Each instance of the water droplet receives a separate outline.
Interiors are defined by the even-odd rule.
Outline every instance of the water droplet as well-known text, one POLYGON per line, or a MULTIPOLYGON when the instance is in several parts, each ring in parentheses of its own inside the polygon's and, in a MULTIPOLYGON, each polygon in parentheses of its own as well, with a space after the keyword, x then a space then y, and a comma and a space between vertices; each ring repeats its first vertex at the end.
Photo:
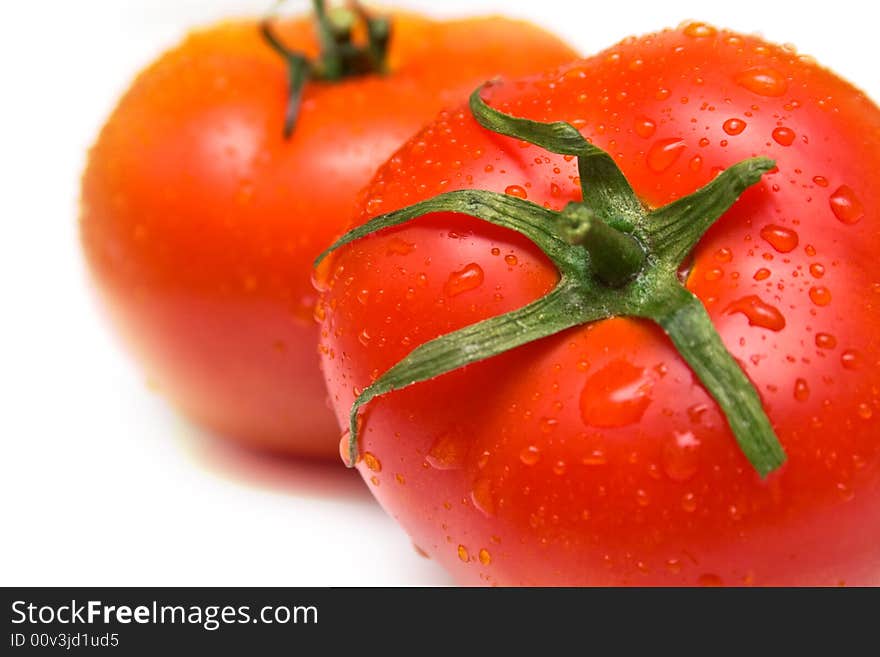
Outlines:
POLYGON ((509 254, 504 256, 505 263, 512 267, 517 265, 518 264, 518 260, 516 256, 512 254, 509 254))
POLYGON ((643 138, 649 138, 654 135, 656 128, 656 122, 646 117, 642 116, 636 118, 634 125, 634 129, 637 135, 643 138))
POLYGON ((821 187, 827 187, 829 184, 828 180, 823 176, 815 176, 811 179, 815 184, 821 187))
POLYGON ((478 553, 479 560, 482 565, 486 566, 490 565, 492 560, 491 555, 487 549, 483 548, 478 553))
POLYGON ((689 161, 688 165, 691 171, 697 172, 701 169, 703 161, 701 155, 694 155, 689 161))
POLYGON ((846 349, 841 356, 841 361, 844 368, 851 370, 856 370, 861 368, 863 364, 863 359, 861 355, 858 351, 851 349, 846 349))
POLYGON ((714 256, 715 260, 722 263, 726 263, 732 261, 732 252, 729 248, 723 247, 715 252, 714 256))
POLYGON ((854 498, 855 494, 851 486, 844 482, 837 482, 836 487, 838 494, 843 501, 850 501, 854 498))
POLYGON ((431 467, 440 470, 448 470, 462 468, 471 444, 458 432, 453 431, 442 434, 435 440, 426 456, 426 460, 431 467))
POLYGON ((540 459, 540 452, 537 446, 528 446, 520 451, 519 458, 524 465, 531 466, 536 464, 540 459))
POLYGON ((540 420, 539 424, 541 432, 545 434, 549 434, 557 428, 559 423, 557 419, 545 417, 540 420))
POLYGON ((647 167, 656 173, 662 173, 671 167, 679 158, 681 154, 686 148, 684 140, 680 138, 667 138, 656 141, 649 149, 646 156, 647 167))
POLYGON ((807 381, 802 378, 798 378, 795 382, 794 391, 794 396, 797 401, 805 401, 809 398, 810 394, 810 390, 807 381))
POLYGON ((666 561, 666 567, 669 572, 673 574, 677 574, 680 573, 682 568, 680 559, 671 558, 666 561))
POLYGON ((826 306, 831 302, 832 298, 831 292, 825 286, 816 286, 809 289, 809 296, 813 303, 818 306, 826 306))
POLYGON ((478 287, 482 284, 484 277, 484 273, 481 267, 475 263, 470 263, 461 270, 452 272, 447 280, 444 288, 447 295, 453 297, 474 289, 478 287))
POLYGON ((738 135, 744 131, 747 126, 746 122, 744 120, 737 118, 729 118, 723 123, 722 127, 725 133, 732 136, 738 135))
POLYGON ((460 560, 464 562, 469 562, 469 554, 467 548, 463 545, 459 545, 457 549, 457 553, 460 560))
POLYGON ((358 341, 365 347, 369 345, 370 339, 370 335, 365 327, 358 335, 358 341))
POLYGON ((650 502, 647 492, 642 489, 638 489, 636 492, 636 500, 638 505, 642 507, 648 506, 650 502))
POLYGON ((777 308, 763 301, 756 295, 749 295, 738 300, 729 305, 726 310, 727 314, 741 313, 746 316, 749 325, 768 329, 774 331, 781 331, 786 325, 785 318, 777 308))
POLYGON ((696 473, 699 464, 698 453, 699 441, 692 432, 675 432, 673 436, 664 443, 662 451, 662 464, 663 470, 668 477, 674 481, 679 482, 687 481, 696 473))
POLYGON ((710 573, 706 573, 699 576, 698 581, 700 586, 705 587, 723 587, 723 582, 721 577, 716 574, 710 573))
POLYGON ((809 270, 812 276, 816 278, 821 278, 825 275, 825 270, 824 266, 818 263, 814 263, 809 266, 809 270))
POLYGON ((496 506, 493 491, 492 481, 488 478, 484 477, 480 477, 474 482, 471 492, 471 499, 475 507, 485 515, 490 517, 495 514, 496 506))
POLYGON ((815 343, 818 348, 825 349, 834 349, 837 345, 837 339, 833 335, 826 333, 818 333, 815 337, 815 343))
POLYGON ((688 513, 692 513, 697 509, 697 504, 695 496, 693 492, 689 492, 682 495, 681 505, 683 510, 688 513))
POLYGON ((832 211, 836 218, 845 224, 851 225, 860 221, 864 215, 864 209, 862 204, 850 187, 846 185, 842 185, 830 196, 829 201, 832 211))
POLYGON ((799 240, 798 234, 793 230, 780 226, 771 224, 762 228, 760 232, 761 237, 770 244, 776 250, 781 253, 787 253, 792 251, 797 247, 799 240))
POLYGON ((776 127, 772 133, 772 138, 779 144, 783 146, 790 146, 795 139, 796 135, 790 128, 784 127, 776 127))
POLYGON ((523 199, 527 199, 527 193, 525 189, 521 186, 517 185, 510 185, 505 188, 505 193, 509 195, 517 197, 523 199))
POLYGON ((370 481, 374 486, 378 486, 380 485, 380 481, 378 477, 374 475, 375 476, 371 476, 370 481))
POLYGON ((771 273, 769 269, 763 268, 759 268, 755 273, 753 277, 755 281, 759 281, 764 280, 770 277, 771 273))
POLYGON ((352 463, 350 459, 349 445, 350 437, 350 432, 347 428, 341 435, 339 443, 339 452, 341 459, 346 466, 347 467, 352 467, 352 463))
POLYGON ((607 457, 603 449, 595 449, 581 459, 582 465, 593 466, 599 466, 607 464, 607 457))
POLYGON ((311 282, 313 287, 319 292, 327 292, 330 288, 330 283, 332 263, 333 258, 327 257, 322 260, 311 272, 311 282))
POLYGON ((363 462, 371 471, 376 472, 380 472, 382 468, 381 463, 377 457, 373 454, 369 452, 363 452, 363 462))
POLYGON ((734 78, 736 83, 754 93, 762 96, 775 97, 782 96, 787 90, 787 82, 784 76, 777 70, 767 67, 757 67, 749 69, 738 74, 734 78))
POLYGON ((716 35, 717 31, 713 26, 700 22, 691 22, 684 29, 684 35, 694 38, 709 37, 716 35))
POLYGON ((858 416, 864 420, 869 420, 873 416, 873 412, 869 404, 863 402, 858 405, 858 416))
POLYGON ((399 473, 398 472, 395 476, 396 481, 401 485, 405 485, 405 478, 403 474, 399 473))
POLYGON ((640 420, 651 401, 650 394, 654 382, 649 371, 622 360, 614 360, 588 378, 580 396, 580 408, 583 421, 588 425, 599 427, 615 427, 624 426, 640 420))
POLYGON ((390 255, 407 255, 415 249, 415 244, 406 241, 398 237, 394 237, 389 242, 387 248, 387 253, 390 255))

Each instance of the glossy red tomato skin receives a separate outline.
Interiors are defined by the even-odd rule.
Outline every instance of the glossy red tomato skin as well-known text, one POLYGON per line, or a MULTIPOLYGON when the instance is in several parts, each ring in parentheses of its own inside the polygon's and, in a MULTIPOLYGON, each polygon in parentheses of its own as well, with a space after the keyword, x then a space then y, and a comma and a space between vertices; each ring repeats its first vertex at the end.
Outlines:
MULTIPOLYGON (((614 155, 640 197, 653 207, 683 196, 710 180, 715 171, 755 154, 774 157, 779 169, 745 194, 696 247, 687 286, 703 300, 723 340, 754 382, 789 458, 785 466, 762 481, 740 452, 719 410, 657 327, 639 320, 616 319, 573 330, 373 401, 364 414, 359 469, 384 507, 397 518, 416 544, 466 584, 539 585, 880 585, 880 342, 877 329, 880 288, 877 167, 880 163, 880 110, 858 90, 807 60, 766 42, 697 24, 625 42, 584 62, 484 92, 488 102, 504 111, 542 121, 566 120, 614 155), (841 211, 841 196, 856 199, 841 211)), ((557 274, 545 257, 521 237, 461 216, 434 215, 347 246, 320 271, 323 368, 337 413, 343 422, 356 392, 424 340, 525 304, 552 288, 557 274), (449 282, 469 265, 484 272, 480 284, 451 297, 449 282)), ((484 131, 463 111, 445 114, 401 149, 378 174, 364 198, 363 218, 451 189, 471 187, 515 194, 557 209, 577 196, 575 162, 484 131)))
MULTIPOLYGON (((88 265, 110 315, 158 388, 196 422, 246 445, 299 455, 333 457, 337 452, 338 426, 328 406, 316 354, 317 332, 313 318, 315 294, 309 280, 313 258, 341 231, 353 212, 357 192, 396 147, 447 104, 460 102, 474 86, 499 73, 522 74, 574 58, 576 54, 554 37, 528 24, 499 18, 438 22, 408 14, 395 15, 388 74, 350 78, 335 84, 307 83, 296 128, 290 141, 282 137, 287 83, 284 61, 262 41, 254 21, 233 21, 195 32, 141 73, 114 111, 91 150, 82 188, 81 234, 88 265), (513 40, 522 45, 513 53, 506 46, 513 40)), ((314 56, 316 48, 311 20, 303 18, 279 21, 277 29, 285 44, 314 56)))

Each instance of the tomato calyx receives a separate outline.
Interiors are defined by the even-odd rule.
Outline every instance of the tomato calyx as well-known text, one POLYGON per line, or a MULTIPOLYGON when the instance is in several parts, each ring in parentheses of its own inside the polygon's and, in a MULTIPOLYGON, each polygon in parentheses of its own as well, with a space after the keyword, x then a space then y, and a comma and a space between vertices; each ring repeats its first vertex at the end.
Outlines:
POLYGON ((519 232, 533 242, 553 262, 559 273, 559 282, 547 295, 521 308, 438 337, 419 346, 362 391, 351 407, 347 464, 352 467, 358 459, 358 410, 377 396, 438 376, 570 328, 609 318, 626 316, 647 319, 659 324, 723 412, 742 452, 762 477, 781 466, 786 457, 753 385, 724 345, 702 303, 679 281, 679 267, 708 228, 732 206, 742 193, 776 165, 773 160, 761 157, 744 160, 719 173, 711 182, 687 196, 655 210, 643 206, 610 154, 588 142, 573 125, 564 122, 542 123, 511 116, 486 105, 481 96, 482 86, 470 96, 470 109, 477 122, 488 130, 534 144, 551 152, 577 157, 583 201, 570 203, 560 213, 514 196, 479 190, 452 191, 374 218, 344 235, 316 259, 316 267, 328 253, 360 238, 433 212, 460 213, 519 232))
POLYGON ((371 15, 356 1, 345 7, 334 7, 328 11, 325 0, 313 0, 315 23, 321 47, 321 53, 314 62, 301 52, 292 50, 283 44, 273 28, 271 15, 262 20, 259 27, 264 41, 284 59, 288 70, 288 95, 283 132, 286 139, 291 136, 295 127, 304 86, 308 80, 337 81, 349 77, 384 72, 387 52, 391 31, 391 23, 388 17, 371 15), (359 21, 366 28, 366 43, 357 43, 353 40, 352 31, 359 21))

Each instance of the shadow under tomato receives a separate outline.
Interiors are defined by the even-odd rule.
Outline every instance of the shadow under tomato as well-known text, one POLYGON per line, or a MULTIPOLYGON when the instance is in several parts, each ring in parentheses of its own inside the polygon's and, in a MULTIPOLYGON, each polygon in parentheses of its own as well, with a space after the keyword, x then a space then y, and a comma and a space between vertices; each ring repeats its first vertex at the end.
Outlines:
POLYGON ((330 461, 296 457, 241 446, 229 439, 213 434, 191 424, 186 424, 181 432, 181 440, 184 444, 184 448, 199 465, 214 474, 261 488, 278 491, 297 496, 326 498, 374 505, 375 501, 358 473, 345 467, 340 460, 330 461))

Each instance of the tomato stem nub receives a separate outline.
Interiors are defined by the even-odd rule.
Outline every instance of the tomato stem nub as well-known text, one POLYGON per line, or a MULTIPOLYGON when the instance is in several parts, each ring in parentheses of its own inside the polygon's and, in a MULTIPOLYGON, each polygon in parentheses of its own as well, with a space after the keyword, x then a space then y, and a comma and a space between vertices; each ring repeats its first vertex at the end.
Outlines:
POLYGON ((597 277, 605 284, 613 288, 621 287, 637 276, 641 271, 646 261, 646 254, 634 237, 612 227, 596 217, 584 204, 572 202, 568 204, 559 215, 558 220, 561 234, 573 245, 582 245, 588 253, 597 277))
POLYGON ((556 266, 561 277, 553 291, 524 307, 441 336, 420 345, 356 396, 350 412, 349 465, 358 462, 358 410, 374 398, 571 328, 614 317, 637 317, 657 322, 721 409, 743 454, 762 477, 781 466, 786 457, 753 385, 724 345, 701 302, 678 279, 678 269, 705 231, 735 203, 741 194, 775 166, 772 160, 758 157, 737 163, 685 198, 650 212, 638 199, 611 155, 588 142, 572 125, 563 122, 543 123, 510 116, 486 105, 478 89, 471 95, 470 106, 476 121, 489 130, 541 146, 554 153, 577 156, 583 199, 557 212, 519 198, 489 191, 467 190, 448 192, 372 219, 347 233, 317 258, 316 265, 333 249, 432 212, 462 213, 519 232, 532 241, 556 266))
POLYGON ((264 41, 284 59, 288 68, 288 94, 283 133, 285 140, 291 136, 295 127, 304 86, 309 79, 329 81, 338 81, 348 77, 384 72, 391 31, 391 23, 388 17, 371 15, 356 1, 350 7, 335 7, 328 11, 325 0, 313 0, 314 15, 321 51, 316 61, 310 60, 304 53, 290 49, 282 43, 272 26, 271 15, 260 21, 259 29, 264 41), (352 30, 359 20, 366 26, 367 44, 353 43, 352 30))

